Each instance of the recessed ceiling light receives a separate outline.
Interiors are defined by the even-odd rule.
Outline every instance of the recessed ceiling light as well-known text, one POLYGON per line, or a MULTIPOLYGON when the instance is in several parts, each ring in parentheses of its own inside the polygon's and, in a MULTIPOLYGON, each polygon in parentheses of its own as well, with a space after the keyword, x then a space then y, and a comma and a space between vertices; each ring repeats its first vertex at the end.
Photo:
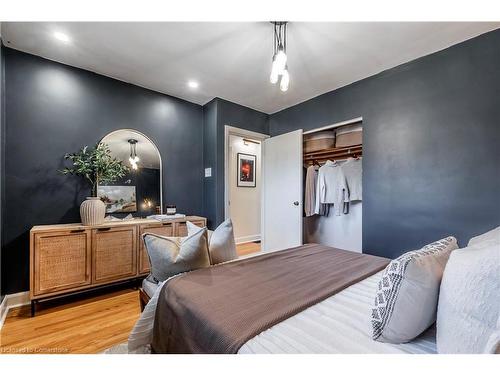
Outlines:
POLYGON ((191 81, 193 80, 189 81, 188 82, 188 86, 193 89, 195 89, 199 87, 199 83, 195 81, 191 81))
POLYGON ((68 35, 64 33, 56 31, 56 32, 53 33, 53 36, 58 40, 65 43, 69 43, 70 41, 70 39, 68 35))

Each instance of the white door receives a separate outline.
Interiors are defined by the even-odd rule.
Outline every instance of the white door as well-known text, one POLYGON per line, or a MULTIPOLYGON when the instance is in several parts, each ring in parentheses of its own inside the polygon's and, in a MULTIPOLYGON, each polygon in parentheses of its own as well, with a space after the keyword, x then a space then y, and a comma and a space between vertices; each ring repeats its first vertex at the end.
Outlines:
POLYGON ((303 184, 302 175, 303 164, 302 141, 302 129, 267 139, 263 142, 263 187, 262 223, 261 227, 262 235, 262 251, 274 251, 302 245, 302 188, 303 184))

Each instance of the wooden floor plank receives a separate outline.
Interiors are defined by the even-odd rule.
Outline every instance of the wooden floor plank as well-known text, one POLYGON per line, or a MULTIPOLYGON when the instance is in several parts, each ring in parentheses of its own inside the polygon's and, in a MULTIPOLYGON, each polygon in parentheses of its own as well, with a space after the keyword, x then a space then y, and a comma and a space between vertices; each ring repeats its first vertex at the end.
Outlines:
POLYGON ((244 243, 237 245, 237 252, 239 256, 249 255, 250 254, 258 252, 261 250, 261 246, 260 242, 250 242, 248 243, 244 243))

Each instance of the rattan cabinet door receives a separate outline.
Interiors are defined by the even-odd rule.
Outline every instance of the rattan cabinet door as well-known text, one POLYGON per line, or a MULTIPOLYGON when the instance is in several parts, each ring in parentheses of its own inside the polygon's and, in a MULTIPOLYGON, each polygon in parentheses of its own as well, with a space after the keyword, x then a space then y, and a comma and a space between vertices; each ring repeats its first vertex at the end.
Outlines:
POLYGON ((137 275, 137 231, 136 226, 121 226, 117 227, 103 227, 92 230, 93 284, 97 284, 111 282, 129 278, 137 275))
POLYGON ((150 264, 148 254, 141 236, 145 233, 150 233, 157 234, 163 236, 172 237, 174 234, 173 227, 173 223, 166 223, 162 224, 158 224, 142 225, 140 229, 140 233, 139 244, 139 274, 145 274, 149 273, 150 269, 150 264))
POLYGON ((90 231, 86 230, 70 230, 57 232, 37 233, 32 236, 32 269, 31 273, 32 283, 32 296, 38 296, 76 289, 91 283, 91 242, 90 231))

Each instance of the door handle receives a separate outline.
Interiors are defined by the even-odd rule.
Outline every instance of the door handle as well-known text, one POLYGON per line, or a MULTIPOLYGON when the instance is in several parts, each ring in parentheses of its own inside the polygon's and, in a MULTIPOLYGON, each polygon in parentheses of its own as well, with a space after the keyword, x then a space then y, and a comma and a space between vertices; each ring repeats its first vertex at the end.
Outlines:
POLYGON ((299 201, 295 201, 292 203, 296 206, 299 206, 299 201))

